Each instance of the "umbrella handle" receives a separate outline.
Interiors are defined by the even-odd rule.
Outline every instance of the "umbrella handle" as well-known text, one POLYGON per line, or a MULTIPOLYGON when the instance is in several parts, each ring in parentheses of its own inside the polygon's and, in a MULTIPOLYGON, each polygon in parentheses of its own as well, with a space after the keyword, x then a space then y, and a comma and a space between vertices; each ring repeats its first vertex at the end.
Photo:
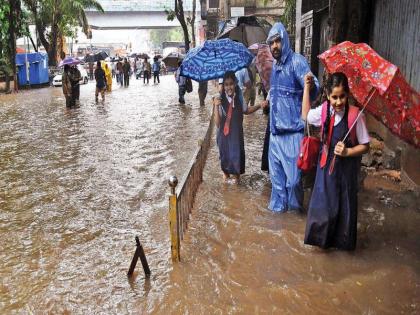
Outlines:
POLYGON ((350 127, 348 131, 344 137, 342 141, 343 142, 345 141, 356 124, 359 118, 364 111, 367 105, 370 101, 374 95, 377 91, 376 89, 372 88, 372 90, 371 90, 367 100, 364 105, 362 109, 360 110, 358 115, 351 126, 350 127))

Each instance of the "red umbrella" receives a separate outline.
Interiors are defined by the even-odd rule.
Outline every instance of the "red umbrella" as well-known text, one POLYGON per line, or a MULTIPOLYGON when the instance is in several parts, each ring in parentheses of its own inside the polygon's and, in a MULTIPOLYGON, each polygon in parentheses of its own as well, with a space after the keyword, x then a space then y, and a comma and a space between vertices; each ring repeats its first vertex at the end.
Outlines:
POLYGON ((269 46, 264 44, 258 44, 259 48, 258 47, 258 52, 255 60, 255 64, 261 79, 264 86, 267 91, 270 89, 270 80, 272 69, 274 59, 271 53, 269 46))
POLYGON ((387 61, 377 54, 371 47, 364 43, 356 44, 347 41, 335 46, 318 56, 329 73, 342 72, 348 77, 350 89, 354 97, 363 107, 361 112, 366 108, 370 113, 378 119, 395 134, 404 140, 420 148, 420 94, 412 88, 406 81, 399 70, 398 67, 387 61))

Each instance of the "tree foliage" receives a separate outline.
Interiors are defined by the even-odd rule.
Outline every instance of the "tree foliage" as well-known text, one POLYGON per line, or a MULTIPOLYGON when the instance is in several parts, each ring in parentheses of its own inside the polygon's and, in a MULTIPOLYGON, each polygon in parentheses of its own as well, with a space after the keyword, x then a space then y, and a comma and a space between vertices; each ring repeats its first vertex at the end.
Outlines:
POLYGON ((172 21, 173 21, 176 17, 179 22, 182 28, 184 37, 185 49, 187 53, 190 47, 190 39, 187 24, 185 17, 183 6, 183 0, 174 0, 175 2, 174 10, 170 9, 165 9, 165 13, 167 14, 167 20, 172 21))
POLYGON ((32 21, 34 22, 38 36, 42 45, 48 53, 50 65, 56 65, 58 48, 62 49, 62 40, 64 36, 75 36, 77 31, 77 26, 81 27, 84 33, 88 36, 89 30, 89 24, 84 10, 92 8, 100 12, 104 12, 102 7, 98 1, 94 0, 23 0, 30 13, 32 21))
POLYGON ((160 46, 163 42, 167 41, 171 41, 178 42, 183 40, 183 33, 181 28, 177 27, 169 30, 165 29, 154 29, 150 30, 150 40, 152 44, 156 47, 160 46))
POLYGON ((26 15, 22 12, 20 0, 0 1, 0 75, 5 76, 6 80, 7 90, 9 87, 9 76, 13 75, 14 76, 16 72, 15 60, 16 50, 16 38, 27 34, 28 26, 26 15))
POLYGON ((295 27, 296 11, 296 1, 294 0, 285 0, 285 7, 283 15, 280 16, 280 20, 287 29, 290 32, 294 34, 295 27))

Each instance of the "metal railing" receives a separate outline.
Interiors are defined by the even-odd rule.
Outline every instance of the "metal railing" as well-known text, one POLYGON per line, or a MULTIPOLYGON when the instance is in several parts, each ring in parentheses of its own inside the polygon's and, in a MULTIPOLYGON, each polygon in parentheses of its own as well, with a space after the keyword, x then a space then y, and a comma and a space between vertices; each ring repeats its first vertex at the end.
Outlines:
POLYGON ((175 176, 171 176, 169 180, 169 185, 171 188, 171 193, 169 197, 169 217, 171 241, 171 254, 173 261, 180 261, 180 250, 181 246, 180 241, 184 239, 184 235, 187 229, 190 216, 193 207, 194 201, 199 185, 202 181, 203 171, 210 145, 212 132, 214 127, 213 115, 212 115, 204 138, 195 152, 186 171, 177 189, 178 180, 175 176))

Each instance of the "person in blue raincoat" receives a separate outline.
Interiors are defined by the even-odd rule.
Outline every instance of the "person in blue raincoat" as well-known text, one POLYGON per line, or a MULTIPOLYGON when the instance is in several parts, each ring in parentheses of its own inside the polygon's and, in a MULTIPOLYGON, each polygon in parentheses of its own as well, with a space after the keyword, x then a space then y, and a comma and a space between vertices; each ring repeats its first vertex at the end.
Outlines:
MULTIPOLYGON (((297 161, 300 145, 304 130, 304 123, 301 117, 301 110, 304 85, 304 76, 311 72, 306 59, 301 55, 293 52, 290 47, 288 34, 282 23, 275 23, 269 33, 267 40, 272 54, 275 59, 272 70, 271 83, 268 100, 270 107, 270 130, 269 153, 269 166, 272 189, 269 207, 272 211, 283 212, 289 210, 302 210, 303 198, 303 190, 300 171, 297 167, 297 161)), ((311 92, 311 99, 315 100, 319 87, 318 81, 314 77, 314 82, 311 92)))

